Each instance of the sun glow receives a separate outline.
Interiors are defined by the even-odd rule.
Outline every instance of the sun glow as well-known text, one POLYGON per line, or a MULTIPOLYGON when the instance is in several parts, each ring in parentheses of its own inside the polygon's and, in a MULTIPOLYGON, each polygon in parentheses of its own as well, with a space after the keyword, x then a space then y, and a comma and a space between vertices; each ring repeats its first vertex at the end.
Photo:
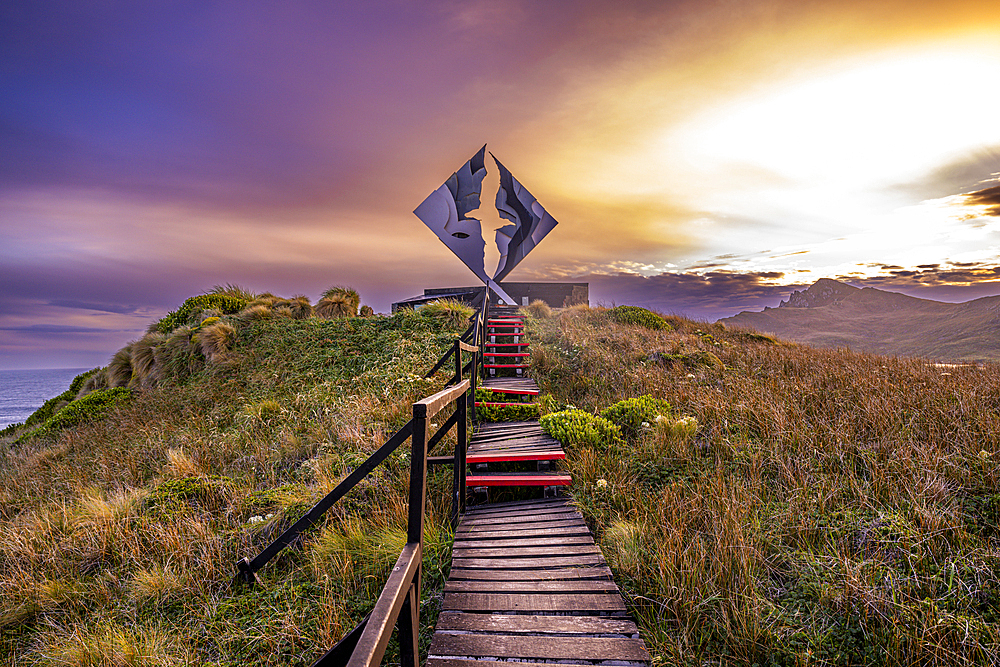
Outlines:
POLYGON ((994 43, 975 46, 947 47, 908 53, 895 52, 872 61, 842 67, 816 79, 778 83, 742 98, 731 100, 671 132, 667 140, 673 155, 681 154, 689 165, 701 171, 752 171, 780 186, 807 182, 827 187, 862 189, 895 184, 920 177, 978 147, 1000 143, 1000 124, 995 113, 1000 103, 1000 90, 992 83, 1000 79, 1000 47, 994 43))

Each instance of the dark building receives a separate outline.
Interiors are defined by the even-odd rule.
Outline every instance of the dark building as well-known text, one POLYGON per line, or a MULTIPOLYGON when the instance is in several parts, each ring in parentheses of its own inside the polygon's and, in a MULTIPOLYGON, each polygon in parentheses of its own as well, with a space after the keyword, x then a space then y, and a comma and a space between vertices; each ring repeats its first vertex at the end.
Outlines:
MULTIPOLYGON (((499 286, 517 301, 517 305, 527 305, 534 300, 542 300, 551 307, 558 308, 583 303, 589 304, 589 283, 512 282, 501 282, 499 286)), ((409 298, 392 304, 392 313, 401 308, 412 308, 439 299, 456 299, 470 304, 480 296, 485 288, 484 286, 474 287, 435 288, 425 289, 423 295, 409 298)), ((497 295, 492 295, 495 303, 497 295)))

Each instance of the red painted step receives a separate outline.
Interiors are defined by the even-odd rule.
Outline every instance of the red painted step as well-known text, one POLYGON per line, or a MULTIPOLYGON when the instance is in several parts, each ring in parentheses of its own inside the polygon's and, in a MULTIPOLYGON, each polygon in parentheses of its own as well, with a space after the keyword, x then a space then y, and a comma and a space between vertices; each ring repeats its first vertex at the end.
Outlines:
POLYGON ((484 356, 489 357, 529 357, 532 355, 529 353, 510 353, 488 352, 483 352, 484 356))
POLYGON ((527 342, 511 343, 491 343, 487 342, 484 347, 508 347, 512 346, 523 347, 528 347, 531 345, 527 342))
MULTIPOLYGON (((521 395, 536 396, 540 394, 540 390, 524 389, 504 388, 481 385, 482 389, 498 393, 521 395)), ((510 379, 516 379, 515 377, 510 379)))
POLYGON ((500 473, 498 474, 474 475, 466 475, 466 485, 476 487, 487 486, 567 486, 572 484, 571 475, 558 473, 500 473))
POLYGON ((563 460, 567 457, 564 452, 543 451, 533 452, 503 453, 497 454, 467 454, 467 460, 468 464, 479 463, 503 462, 524 461, 540 461, 563 460))
POLYGON ((483 368, 512 368, 525 369, 531 366, 527 364, 483 364, 483 368))
POLYGON ((536 406, 536 403, 526 403, 504 402, 480 402, 478 401, 474 404, 477 406, 520 406, 536 406))

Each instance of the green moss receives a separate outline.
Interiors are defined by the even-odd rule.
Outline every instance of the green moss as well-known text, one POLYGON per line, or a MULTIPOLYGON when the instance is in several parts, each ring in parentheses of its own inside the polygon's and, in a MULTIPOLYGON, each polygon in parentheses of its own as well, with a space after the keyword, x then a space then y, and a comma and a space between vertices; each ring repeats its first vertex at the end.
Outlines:
POLYGON ((612 308, 607 311, 608 316, 616 323, 640 326, 653 330, 662 330, 667 331, 672 330, 670 326, 661 316, 646 309, 636 306, 624 305, 612 308))
POLYGON ((546 415, 539 420, 544 431, 561 442, 564 446, 609 447, 620 442, 622 436, 621 429, 616 425, 606 419, 578 409, 569 409, 546 415))
POLYGON ((636 439, 644 423, 651 425, 659 415, 668 416, 672 407, 665 401, 657 399, 650 395, 644 395, 640 397, 625 399, 614 404, 601 412, 600 416, 617 425, 625 437, 629 439, 636 439))
POLYGON ((186 325, 197 325, 198 323, 195 319, 202 310, 213 309, 225 314, 234 314, 245 308, 248 302, 244 299, 224 294, 204 294, 188 298, 176 311, 171 312, 157 322, 153 329, 162 333, 168 334, 178 327, 186 325))

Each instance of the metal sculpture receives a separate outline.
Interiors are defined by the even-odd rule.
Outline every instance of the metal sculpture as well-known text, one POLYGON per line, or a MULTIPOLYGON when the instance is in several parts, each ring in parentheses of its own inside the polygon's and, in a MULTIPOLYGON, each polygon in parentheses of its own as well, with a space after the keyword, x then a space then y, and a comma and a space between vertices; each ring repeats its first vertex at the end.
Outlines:
POLYGON ((484 145, 479 151, 414 210, 415 215, 490 289, 505 303, 513 305, 514 301, 497 283, 508 275, 541 240, 556 226, 557 222, 491 153, 500 173, 500 186, 497 193, 496 205, 499 215, 513 223, 496 230, 496 244, 501 256, 497 270, 491 279, 485 271, 485 243, 480 220, 467 214, 479 208, 483 180, 486 174, 484 145))

